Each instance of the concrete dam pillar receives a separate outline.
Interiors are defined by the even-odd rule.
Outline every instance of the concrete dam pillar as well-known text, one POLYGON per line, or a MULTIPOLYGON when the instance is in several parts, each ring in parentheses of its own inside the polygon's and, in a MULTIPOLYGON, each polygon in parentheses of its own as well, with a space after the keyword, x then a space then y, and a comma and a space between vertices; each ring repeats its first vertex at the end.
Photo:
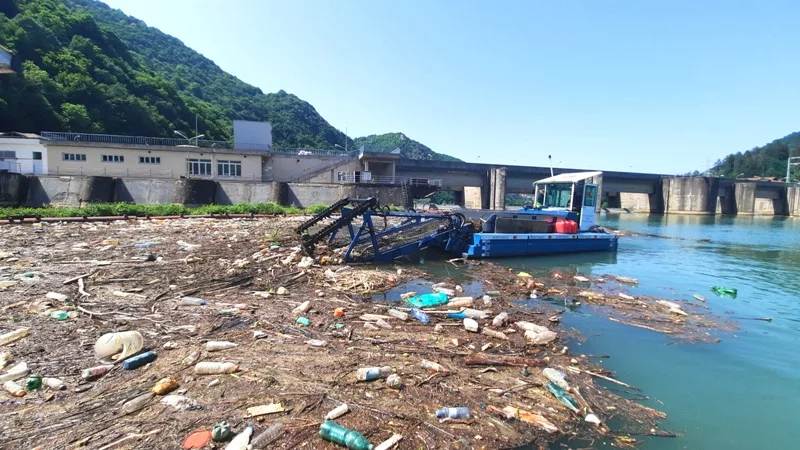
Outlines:
POLYGON ((289 199, 289 187, 288 183, 284 182, 272 182, 272 196, 269 201, 283 206, 287 206, 290 204, 289 199))
POLYGON ((499 168, 494 170, 495 174, 495 181, 493 190, 494 194, 494 207, 491 209, 501 210, 505 210, 506 184, 506 176, 507 168, 499 168))
POLYGON ((663 190, 665 202, 665 213, 701 214, 714 214, 717 209, 717 202, 719 187, 719 179, 706 177, 686 177, 682 178, 672 178, 663 180, 663 190))
POLYGON ((173 194, 173 203, 177 203, 187 205, 203 205, 214 203, 217 181, 204 179, 192 179, 184 178, 176 181, 173 194))
POLYGON ((25 176, 18 173, 4 172, 0 172, 0 206, 19 206, 24 202, 27 196, 28 186, 28 178, 25 176))
POLYGON ((738 182, 734 184, 734 191, 736 210, 737 214, 744 215, 754 215, 755 211, 756 183, 742 183, 738 182))
POLYGON ((495 198, 496 192, 495 194, 496 182, 496 169, 492 168, 489 172, 489 181, 488 190, 489 202, 488 209, 492 210, 496 209, 495 204, 495 198))
POLYGON ((795 217, 800 217, 800 187, 796 186, 787 186, 787 199, 789 215, 795 217))

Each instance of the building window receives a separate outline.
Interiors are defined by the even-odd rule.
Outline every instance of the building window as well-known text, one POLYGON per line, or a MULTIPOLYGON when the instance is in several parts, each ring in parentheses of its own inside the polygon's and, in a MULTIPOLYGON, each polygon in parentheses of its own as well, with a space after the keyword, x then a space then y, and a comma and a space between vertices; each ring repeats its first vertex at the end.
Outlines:
POLYGON ((346 172, 340 172, 342 171, 338 172, 337 173, 337 182, 342 182, 346 181, 346 172))
POLYGON ((17 152, 13 151, 0 150, 0 159, 16 159, 16 153, 17 152))
POLYGON ((42 152, 33 152, 33 160, 42 160, 42 152))
POLYGON ((218 170, 217 175, 220 176, 241 177, 242 173, 241 162, 239 161, 218 161, 218 170))
POLYGON ((203 159, 187 159, 187 170, 190 175, 211 176, 212 174, 212 167, 211 160, 203 159))
POLYGON ((124 163, 124 156, 120 155, 101 155, 102 161, 103 162, 124 163))
POLYGON ((149 156, 145 157, 146 156, 140 156, 139 159, 139 163, 142 164, 158 164, 162 163, 160 157, 153 157, 149 156))
POLYGON ((62 160, 67 161, 86 161, 86 156, 85 154, 63 153, 62 154, 62 160))

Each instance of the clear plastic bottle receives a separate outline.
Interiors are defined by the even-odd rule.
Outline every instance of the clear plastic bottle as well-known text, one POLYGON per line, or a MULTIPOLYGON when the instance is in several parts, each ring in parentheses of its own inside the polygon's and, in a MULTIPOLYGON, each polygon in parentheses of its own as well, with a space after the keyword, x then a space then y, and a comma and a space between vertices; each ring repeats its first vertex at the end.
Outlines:
POLYGON ((382 319, 378 319, 374 324, 380 328, 387 330, 391 330, 393 328, 392 327, 389 323, 382 319))
POLYGON ((229 362, 200 362, 195 365, 194 371, 196 375, 207 375, 228 374, 236 372, 239 368, 237 364, 229 362))
POLYGON ((389 366, 382 367, 358 368, 356 377, 358 381, 368 381, 380 378, 389 376, 393 373, 393 369, 389 366))
POLYGON ((466 407, 448 407, 437 410, 435 414, 437 418, 467 419, 471 418, 470 410, 466 407))
POLYGON ((109 372, 109 371, 115 367, 112 365, 102 365, 84 369, 81 373, 81 377, 84 379, 88 379, 98 377, 103 375, 109 372))
POLYGON ((121 415, 126 415, 131 414, 144 408, 149 401, 155 394, 148 392, 132 399, 123 404, 120 410, 121 415))
POLYGON ((206 305, 206 301, 204 299, 193 297, 182 297, 179 302, 179 305, 186 306, 201 306, 206 305))
POLYGON ((13 381, 17 380, 26 376, 29 374, 29 368, 25 362, 21 362, 8 369, 5 374, 0 375, 0 382, 13 381))
POLYGON ((198 351, 194 351, 182 360, 182 364, 185 366, 188 366, 193 364, 199 360, 200 356, 200 352, 198 351))
POLYGON ((548 380, 554 383, 566 391, 569 391, 570 389, 569 385, 566 380, 566 374, 558 370, 549 367, 544 369, 543 369, 542 373, 548 380))
POLYGON ((537 345, 545 345, 555 340, 557 336, 556 333, 549 330, 541 332, 536 332, 528 329, 525 333, 525 338, 527 341, 529 343, 537 345))
POLYGON ((232 439, 230 443, 225 447, 225 450, 247 450, 249 442, 253 432, 254 426, 247 426, 245 430, 240 433, 232 439))
POLYGON ((311 302, 309 301, 305 301, 294 309, 292 313, 296 315, 300 315, 305 313, 308 312, 311 308, 311 302))
POLYGON ((410 312, 411 317, 412 317, 420 322, 424 324, 428 324, 430 321, 430 317, 426 314, 420 310, 416 308, 412 308, 410 312))
POLYGON ((508 318, 508 313, 504 312, 501 312, 501 313, 494 317, 492 321, 492 325, 499 328, 500 327, 504 326, 508 318))
POLYGON ((392 374, 386 379, 386 383, 390 388, 397 389, 401 389, 402 387, 402 381, 400 377, 396 374, 392 374))
POLYGON ((420 366, 424 369, 429 370, 435 372, 449 373, 449 369, 448 369, 441 365, 435 362, 427 360, 421 360, 420 366))
POLYGON ((388 309, 387 314, 402 321, 408 321, 409 319, 409 315, 405 312, 394 309, 388 309))
POLYGON ((60 379, 56 378, 45 377, 42 381, 44 385, 53 390, 62 390, 66 389, 66 383, 60 379))
POLYGON ((252 439, 250 443, 251 449, 256 450, 264 449, 268 445, 276 440, 284 434, 285 430, 283 424, 278 422, 259 435, 252 439))
POLYGON ((366 438, 358 432, 350 430, 335 423, 330 421, 325 421, 320 427, 320 436, 324 439, 346 447, 352 450, 373 450, 374 446, 368 442, 366 438))
POLYGON ((142 249, 144 248, 148 248, 152 247, 153 244, 150 242, 144 242, 140 243, 135 243, 134 246, 136 248, 142 249))

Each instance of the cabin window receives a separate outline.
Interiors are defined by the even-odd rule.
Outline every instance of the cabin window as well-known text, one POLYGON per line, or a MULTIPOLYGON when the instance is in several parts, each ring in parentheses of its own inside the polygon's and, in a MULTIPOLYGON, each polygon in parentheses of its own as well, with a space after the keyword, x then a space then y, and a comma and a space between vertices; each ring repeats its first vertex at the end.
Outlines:
POLYGON ((543 207, 560 208, 567 208, 570 203, 570 201, 572 190, 572 183, 551 183, 546 185, 546 197, 543 207))

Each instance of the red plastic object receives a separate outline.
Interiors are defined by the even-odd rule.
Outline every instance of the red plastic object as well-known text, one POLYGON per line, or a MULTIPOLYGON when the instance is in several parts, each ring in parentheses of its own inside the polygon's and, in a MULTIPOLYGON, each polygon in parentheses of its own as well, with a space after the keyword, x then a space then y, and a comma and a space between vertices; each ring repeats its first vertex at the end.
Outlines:
POLYGON ((571 220, 567 220, 559 219, 555 224, 555 232, 562 234, 574 234, 578 232, 578 226, 577 222, 571 220))
POLYGON ((199 449, 205 447, 210 441, 212 437, 211 432, 206 430, 199 430, 192 433, 186 437, 183 443, 183 448, 188 450, 189 449, 199 449))

